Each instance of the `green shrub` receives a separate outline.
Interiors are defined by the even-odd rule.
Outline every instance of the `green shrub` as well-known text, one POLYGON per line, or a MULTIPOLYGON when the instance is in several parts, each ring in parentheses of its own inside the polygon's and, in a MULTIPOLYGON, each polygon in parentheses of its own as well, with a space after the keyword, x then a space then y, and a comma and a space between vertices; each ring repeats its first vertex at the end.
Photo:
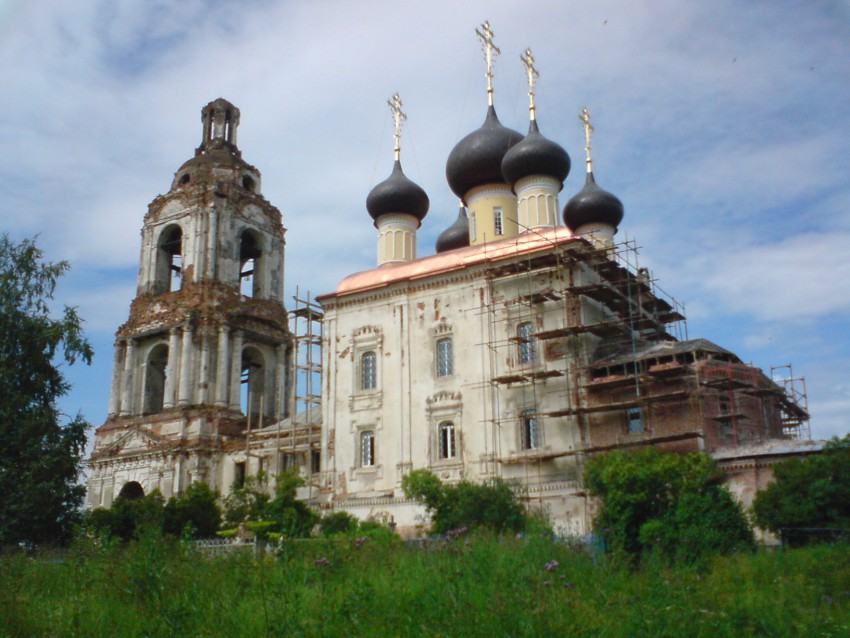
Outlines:
POLYGON ((331 536, 356 532, 359 526, 358 520, 346 511, 337 511, 323 516, 319 522, 321 531, 324 536, 331 536))
POLYGON ((177 536, 187 535, 193 538, 210 538, 214 536, 219 527, 221 520, 221 510, 218 504, 218 494, 205 483, 201 482, 193 482, 183 494, 170 498, 165 505, 163 515, 163 529, 165 533, 177 536))
POLYGON ((650 551, 656 551, 667 557, 693 562, 711 554, 730 552, 754 547, 752 532, 740 507, 725 487, 713 460, 705 454, 681 455, 666 453, 651 448, 635 452, 616 451, 594 458, 587 466, 585 480, 593 495, 602 498, 602 509, 595 522, 597 533, 603 534, 610 548, 635 555, 650 551))
POLYGON ((107 509, 99 508, 87 513, 84 522, 84 526, 96 534, 128 541, 138 537, 143 529, 151 529, 161 532, 163 523, 163 508, 164 500, 159 490, 155 490, 140 499, 130 500, 120 496, 116 498, 111 507, 107 509))
POLYGON ((774 482, 757 494, 753 506, 754 519, 759 526, 777 532, 784 528, 850 528, 850 434, 841 439, 835 438, 826 445, 821 453, 804 459, 792 459, 774 467, 774 482))
POLYGON ((525 530, 527 519, 526 510, 517 497, 513 487, 507 482, 497 479, 483 483, 473 483, 465 480, 453 485, 443 484, 438 477, 428 470, 420 469, 411 472, 402 479, 402 487, 406 496, 424 505, 431 516, 433 524, 433 532, 443 533, 464 527, 476 528, 483 527, 498 533, 505 532, 519 532, 525 530))

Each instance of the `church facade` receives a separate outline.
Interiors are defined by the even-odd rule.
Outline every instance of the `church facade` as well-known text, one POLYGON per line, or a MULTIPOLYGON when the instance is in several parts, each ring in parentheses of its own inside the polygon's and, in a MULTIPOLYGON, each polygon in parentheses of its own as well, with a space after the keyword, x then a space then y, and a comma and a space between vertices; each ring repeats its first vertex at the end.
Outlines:
POLYGON ((392 522, 411 535, 423 521, 423 508, 405 499, 400 482, 411 469, 428 468, 445 481, 504 479, 516 482, 531 506, 545 513, 562 533, 581 534, 590 531, 595 506, 582 485, 583 466, 593 455, 613 449, 647 447, 716 453, 745 491, 748 475, 782 456, 753 452, 759 444, 782 442, 784 456, 792 452, 808 414, 780 385, 730 352, 706 340, 685 338, 682 311, 637 264, 634 246, 613 241, 625 210, 620 200, 597 185, 591 155, 591 119, 585 109, 586 185, 562 207, 558 197, 572 165, 566 150, 541 134, 534 103, 535 67, 530 50, 522 57, 529 77, 529 129, 525 136, 503 126, 496 115, 492 86, 492 35, 487 26, 481 35, 488 61, 488 102, 483 125, 460 141, 447 158, 446 179, 461 203, 457 221, 439 237, 434 255, 418 257, 416 235, 430 207, 426 193, 403 174, 400 144, 402 105, 397 95, 390 102, 395 124, 395 157, 390 176, 371 190, 365 205, 377 231, 377 266, 345 278, 313 306, 289 314, 283 305, 284 233, 280 212, 262 197, 260 172, 242 160, 235 141, 240 111, 222 99, 202 109, 203 141, 192 158, 177 171, 170 192, 152 201, 144 222, 137 294, 127 322, 117 331, 109 419, 97 430, 89 482, 89 507, 109 506, 118 494, 131 498, 158 488, 167 498, 202 480, 224 494, 251 475, 271 480, 279 471, 297 469, 307 480, 301 495, 319 510, 345 509, 360 518, 392 522), (319 322, 321 335, 309 333, 308 348, 321 344, 321 354, 305 368, 322 376, 313 410, 298 404, 299 336, 290 326, 300 317, 319 322))

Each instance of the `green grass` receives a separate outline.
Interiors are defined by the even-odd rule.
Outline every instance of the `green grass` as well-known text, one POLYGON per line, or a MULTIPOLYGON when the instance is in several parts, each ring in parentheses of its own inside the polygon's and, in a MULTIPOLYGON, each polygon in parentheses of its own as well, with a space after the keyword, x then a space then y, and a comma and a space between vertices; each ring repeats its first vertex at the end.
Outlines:
POLYGON ((609 556, 595 558, 576 549, 541 538, 528 539, 477 537, 413 550, 398 542, 369 539, 358 548, 353 541, 318 541, 292 544, 279 556, 257 560, 248 552, 217 559, 205 558, 178 544, 147 538, 128 547, 79 545, 58 560, 9 556, 0 559, 0 638, 38 636, 120 637, 125 636, 251 636, 649 636, 728 637, 755 636, 850 636, 850 553, 847 546, 830 546, 719 558, 698 568, 649 561, 637 570, 609 556), (555 559, 559 567, 547 572, 545 565, 555 559))

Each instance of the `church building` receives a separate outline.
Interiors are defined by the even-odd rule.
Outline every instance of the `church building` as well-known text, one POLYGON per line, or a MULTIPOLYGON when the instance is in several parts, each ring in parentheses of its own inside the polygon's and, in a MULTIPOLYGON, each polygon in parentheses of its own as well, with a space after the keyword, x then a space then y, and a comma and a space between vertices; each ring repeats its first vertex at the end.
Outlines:
POLYGON ((427 467, 446 482, 500 478, 516 482, 532 507, 546 513, 560 532, 580 535, 591 530, 594 505, 582 483, 584 465, 592 455, 614 449, 655 446, 674 451, 714 452, 731 473, 734 490, 743 493, 765 479, 757 473, 791 452, 805 433, 807 411, 786 388, 727 350, 704 339, 688 339, 682 310, 638 264, 634 243, 614 241, 625 212, 622 202, 597 184, 591 153, 592 126, 587 108, 581 114, 586 143, 584 186, 563 204, 558 200, 572 164, 567 151, 542 133, 535 106, 537 71, 530 49, 522 55, 529 86, 529 121, 526 135, 503 126, 496 113, 492 80, 495 49, 488 23, 479 30, 487 62, 487 103, 482 126, 459 141, 448 156, 445 177, 461 204, 457 220, 438 237, 435 254, 418 258, 417 233, 430 209, 427 193, 404 174, 401 158, 402 101, 397 94, 389 102, 395 125, 394 160, 389 177, 369 192, 365 207, 376 229, 377 267, 345 277, 334 290, 288 313, 283 304, 284 234, 280 212, 262 197, 260 172, 243 161, 235 143, 240 111, 221 98, 202 109, 203 137, 194 157, 177 170, 170 192, 152 201, 144 222, 137 296, 127 322, 117 331, 109 418, 97 431, 89 487, 89 507, 108 506, 119 493, 131 498, 158 488, 166 497, 183 491, 192 481, 205 481, 223 494, 251 475, 272 479, 279 471, 297 469, 308 482, 301 495, 318 510, 347 510, 359 518, 390 522, 411 535, 424 520, 422 507, 404 498, 400 482, 409 471, 427 467), (770 443, 775 453, 753 452, 770 443))

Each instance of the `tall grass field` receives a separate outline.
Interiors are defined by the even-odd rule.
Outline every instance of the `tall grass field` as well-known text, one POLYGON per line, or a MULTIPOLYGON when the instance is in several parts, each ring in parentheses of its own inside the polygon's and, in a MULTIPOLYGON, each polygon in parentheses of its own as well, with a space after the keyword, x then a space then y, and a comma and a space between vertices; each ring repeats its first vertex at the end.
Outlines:
POLYGON ((850 547, 839 545, 721 557, 698 566, 672 565, 650 558, 640 566, 541 537, 528 538, 469 536, 419 547, 388 539, 294 542, 258 558, 249 550, 217 558, 204 557, 189 545, 150 536, 125 546, 99 546, 83 543, 60 555, 27 557, 21 554, 0 557, 0 638, 45 637, 161 637, 372 636, 517 637, 521 636, 646 637, 850 636, 850 547))

